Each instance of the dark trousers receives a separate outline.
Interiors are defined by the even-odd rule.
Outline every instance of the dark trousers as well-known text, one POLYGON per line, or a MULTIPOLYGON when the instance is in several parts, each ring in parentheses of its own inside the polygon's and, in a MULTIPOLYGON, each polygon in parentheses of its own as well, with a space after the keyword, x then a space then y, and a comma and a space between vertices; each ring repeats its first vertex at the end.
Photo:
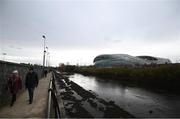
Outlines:
POLYGON ((11 106, 13 106, 13 105, 16 100, 16 94, 12 94, 11 106))
POLYGON ((34 88, 28 88, 29 96, 29 103, 32 103, 33 101, 34 88))

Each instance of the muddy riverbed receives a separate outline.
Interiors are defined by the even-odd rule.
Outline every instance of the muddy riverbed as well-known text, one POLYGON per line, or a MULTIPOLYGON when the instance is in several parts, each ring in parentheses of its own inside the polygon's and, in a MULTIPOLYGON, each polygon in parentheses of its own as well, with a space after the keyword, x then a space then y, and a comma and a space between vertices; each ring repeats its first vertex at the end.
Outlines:
POLYGON ((84 76, 80 74, 73 74, 69 76, 69 79, 82 87, 86 90, 90 90, 94 92, 99 97, 104 99, 105 100, 111 100, 115 102, 115 104, 130 113, 136 117, 145 118, 149 117, 154 118, 170 118, 174 117, 179 118, 180 116, 180 95, 162 90, 156 90, 156 91, 148 89, 137 87, 139 86, 124 84, 124 83, 109 79, 105 79, 93 76, 84 76))
POLYGON ((130 117, 134 117, 134 116, 121 108, 117 105, 116 105, 114 101, 110 100, 108 101, 100 97, 90 90, 86 90, 72 81, 67 77, 65 77, 56 72, 55 75, 58 87, 57 87, 64 104, 66 115, 67 117, 74 118, 90 118, 94 117, 99 118, 111 118, 130 117))

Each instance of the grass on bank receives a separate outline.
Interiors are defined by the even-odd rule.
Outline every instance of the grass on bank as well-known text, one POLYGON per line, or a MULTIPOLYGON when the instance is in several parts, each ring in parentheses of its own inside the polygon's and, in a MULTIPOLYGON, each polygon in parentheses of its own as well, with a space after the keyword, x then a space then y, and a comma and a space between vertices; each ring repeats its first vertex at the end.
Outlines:
POLYGON ((101 77, 105 79, 110 79, 114 80, 123 81, 134 84, 136 84, 147 87, 164 89, 171 90, 175 90, 180 89, 180 64, 165 64, 161 65, 150 65, 135 67, 128 67, 128 66, 108 68, 100 68, 92 66, 88 67, 84 67, 68 66, 63 69, 67 69, 64 71, 80 73, 84 75, 91 75, 101 77))

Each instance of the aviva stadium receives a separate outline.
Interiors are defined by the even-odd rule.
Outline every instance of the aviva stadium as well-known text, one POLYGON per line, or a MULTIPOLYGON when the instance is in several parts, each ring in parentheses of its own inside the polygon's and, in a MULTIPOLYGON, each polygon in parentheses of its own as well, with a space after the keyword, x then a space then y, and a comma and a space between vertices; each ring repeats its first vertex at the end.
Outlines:
POLYGON ((168 64, 172 62, 169 59, 156 57, 148 56, 132 56, 125 54, 104 54, 102 55, 98 55, 100 56, 95 57, 94 61, 93 61, 95 66, 100 67, 105 67, 122 66, 138 66, 142 65, 159 64, 168 64))

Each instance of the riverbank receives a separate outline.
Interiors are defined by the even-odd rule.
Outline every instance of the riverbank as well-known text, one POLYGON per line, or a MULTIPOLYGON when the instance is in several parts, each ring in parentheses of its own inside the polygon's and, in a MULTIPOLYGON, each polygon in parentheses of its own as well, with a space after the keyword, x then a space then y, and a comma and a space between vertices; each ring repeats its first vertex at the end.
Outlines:
POLYGON ((63 76, 58 73, 55 74, 59 87, 59 89, 62 99, 63 100, 66 113, 66 115, 70 118, 94 118, 92 117, 99 118, 111 118, 130 117, 135 117, 115 104, 114 101, 107 101, 103 99, 98 97, 98 95, 97 95, 91 91, 86 90, 72 81, 68 78, 63 76))
POLYGON ((103 78, 109 80, 109 79, 116 80, 121 81, 119 82, 125 83, 129 85, 134 85, 152 89, 155 90, 163 90, 170 91, 174 93, 180 93, 180 78, 179 80, 180 74, 180 64, 165 64, 163 65, 153 65, 134 67, 121 67, 107 68, 87 67, 76 67, 72 68, 71 66, 71 71, 85 75, 91 75, 103 78))
POLYGON ((85 89, 89 91, 90 90, 100 97, 106 100, 113 101, 120 107, 133 115, 138 118, 168 118, 176 117, 176 118, 180 117, 180 114, 178 110, 180 110, 180 95, 178 94, 172 94, 171 92, 161 91, 156 91, 148 90, 148 89, 137 86, 132 86, 125 84, 122 83, 116 80, 110 80, 93 76, 86 76, 76 73, 68 76, 70 80, 74 82, 85 89))

